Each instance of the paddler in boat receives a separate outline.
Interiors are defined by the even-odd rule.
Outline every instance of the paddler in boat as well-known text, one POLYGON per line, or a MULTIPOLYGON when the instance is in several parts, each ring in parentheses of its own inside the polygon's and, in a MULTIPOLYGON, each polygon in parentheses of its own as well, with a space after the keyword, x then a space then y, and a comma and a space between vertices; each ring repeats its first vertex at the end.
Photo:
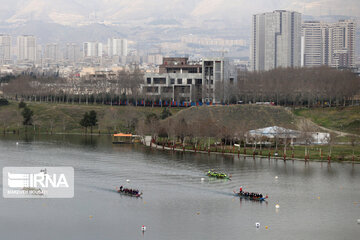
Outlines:
POLYGON ((123 186, 120 186, 119 190, 120 189, 121 192, 123 190, 123 186))
POLYGON ((240 190, 240 193, 244 192, 243 191, 242 185, 239 190, 240 190))

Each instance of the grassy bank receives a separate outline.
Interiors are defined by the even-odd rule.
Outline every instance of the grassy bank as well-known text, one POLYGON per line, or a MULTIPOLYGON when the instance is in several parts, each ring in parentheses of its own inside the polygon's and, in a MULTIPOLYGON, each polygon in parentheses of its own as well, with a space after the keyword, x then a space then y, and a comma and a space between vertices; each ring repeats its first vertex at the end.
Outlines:
MULTIPOLYGON (((147 115, 152 113, 159 115, 162 110, 161 108, 121 106, 93 105, 77 104, 63 104, 41 103, 35 103, 27 102, 27 106, 34 112, 33 119, 33 126, 28 126, 27 131, 31 133, 84 133, 84 130, 79 123, 85 112, 88 112, 92 110, 96 111, 98 120, 98 126, 94 127, 93 131, 97 133, 112 133, 116 131, 122 131, 126 132, 133 131, 137 121, 146 118, 147 115)), ((16 131, 24 132, 25 128, 22 124, 23 118, 21 114, 22 109, 18 109, 18 102, 10 102, 10 105, 0 107, 0 127, 1 131, 11 132, 16 131)), ((175 114, 182 109, 180 108, 170 108, 171 114, 175 114)))
POLYGON ((300 116, 311 119, 312 121, 321 126, 334 130, 355 134, 360 134, 360 106, 355 106, 351 107, 324 108, 302 109, 293 110, 295 115, 300 116))
MULTIPOLYGON (((300 117, 308 118, 322 126, 336 130, 341 130, 359 134, 357 123, 360 118, 360 107, 317 109, 303 109, 295 110, 294 114, 282 107, 251 105, 235 105, 231 106, 216 106, 184 108, 169 108, 172 115, 169 119, 172 124, 166 126, 176 132, 177 128, 176 122, 181 122, 185 120, 188 130, 193 131, 186 136, 207 136, 214 134, 211 138, 211 151, 238 154, 238 148, 228 146, 223 148, 215 145, 224 135, 223 130, 230 138, 237 135, 233 133, 242 133, 247 130, 277 125, 283 127, 297 129, 300 117)), ((164 108, 96 105, 74 104, 59 104, 27 102, 27 106, 34 112, 33 119, 33 125, 27 127, 27 133, 84 133, 84 128, 80 127, 80 122, 85 112, 96 111, 99 124, 93 129, 94 133, 108 134, 116 132, 135 132, 135 127, 139 121, 146 119, 148 115, 153 114, 160 115, 164 108)), ((0 131, 10 133, 25 133, 25 128, 22 124, 23 118, 21 114, 22 109, 18 109, 18 102, 12 102, 6 106, 0 106, 0 131)), ((360 138, 354 146, 350 145, 351 136, 340 136, 332 143, 331 158, 336 161, 352 161, 353 151, 357 162, 360 157, 360 138), (342 142, 348 144, 338 144, 342 142)), ((309 146, 309 159, 321 159, 326 160, 330 150, 330 146, 309 146)), ((286 157, 305 159, 305 146, 294 146, 294 152, 288 147, 286 157)), ((208 137, 199 137, 197 146, 197 150, 207 151, 208 137)), ((266 156, 274 156, 276 151, 265 147, 261 151, 257 145, 256 154, 266 156)), ((186 149, 193 150, 194 146, 188 138, 186 149)), ((253 154, 253 148, 248 145, 246 154, 253 154)), ((278 156, 283 156, 283 146, 278 148, 278 156)), ((153 127, 160 125, 166 120, 162 120, 153 127)), ((243 145, 239 153, 244 154, 243 145)))

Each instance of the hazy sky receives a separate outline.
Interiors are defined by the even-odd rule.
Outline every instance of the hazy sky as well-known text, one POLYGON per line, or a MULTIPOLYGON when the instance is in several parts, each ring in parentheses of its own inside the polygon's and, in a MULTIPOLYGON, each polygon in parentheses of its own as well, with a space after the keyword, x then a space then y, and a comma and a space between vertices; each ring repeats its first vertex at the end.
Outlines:
POLYGON ((27 19, 30 17, 34 19, 48 19, 58 22, 64 22, 71 23, 83 20, 96 13, 97 18, 111 21, 116 20, 139 20, 147 18, 161 19, 172 18, 193 21, 202 21, 205 19, 220 19, 240 21, 248 20, 252 14, 280 9, 293 10, 300 12, 306 15, 337 15, 360 16, 360 0, 9 0, 0 0, 1 5, 0 12, 0 20, 10 21, 15 21, 19 19, 27 19))

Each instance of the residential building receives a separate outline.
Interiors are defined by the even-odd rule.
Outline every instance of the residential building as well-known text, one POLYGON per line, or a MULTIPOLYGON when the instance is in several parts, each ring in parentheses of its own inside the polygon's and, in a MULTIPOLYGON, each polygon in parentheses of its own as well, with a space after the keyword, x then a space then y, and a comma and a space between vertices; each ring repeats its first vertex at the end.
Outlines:
POLYGON ((1 34, 0 37, 0 64, 5 64, 11 62, 12 58, 11 53, 12 44, 11 43, 11 36, 9 35, 1 34))
POLYGON ((336 23, 323 23, 315 21, 304 22, 302 26, 302 65, 308 67, 326 65, 337 68, 355 68, 355 23, 351 20, 342 20, 336 23))
POLYGON ((163 55, 159 54, 149 54, 147 57, 146 62, 150 64, 161 65, 163 62, 163 55))
POLYGON ((325 34, 324 29, 324 25, 318 21, 307 21, 302 24, 302 48, 301 55, 302 57, 301 66, 307 66, 311 67, 320 66, 324 64, 325 60, 324 61, 325 49, 325 44, 323 44, 324 38, 323 34, 325 34))
POLYGON ((111 56, 127 56, 128 54, 128 44, 127 39, 115 38, 110 38, 109 37, 107 46, 108 50, 108 55, 111 56))
POLYGON ((331 67, 342 68, 355 68, 355 30, 356 32, 355 23, 353 20, 340 20, 339 22, 329 25, 329 37, 329 64, 331 67))
POLYGON ((293 11, 276 10, 275 12, 264 13, 253 15, 252 24, 251 51, 250 58, 251 56, 251 69, 254 71, 270 70, 279 67, 297 67, 301 65, 301 14, 293 11))
POLYGON ((85 42, 83 45, 83 56, 86 57, 101 57, 102 55, 102 51, 103 51, 102 47, 102 43, 96 42, 85 42))
POLYGON ((67 43, 65 48, 64 59, 70 62, 71 63, 75 63, 80 60, 81 56, 80 50, 80 46, 78 44, 74 43, 67 43))
POLYGON ((55 43, 48 43, 50 44, 46 44, 45 48, 44 57, 45 61, 51 62, 55 62, 60 60, 61 59, 60 54, 59 44, 55 43))
POLYGON ((21 62, 25 61, 30 62, 35 62, 37 53, 36 50, 37 47, 36 40, 35 36, 29 35, 25 35, 21 36, 18 36, 17 39, 17 60, 21 62))

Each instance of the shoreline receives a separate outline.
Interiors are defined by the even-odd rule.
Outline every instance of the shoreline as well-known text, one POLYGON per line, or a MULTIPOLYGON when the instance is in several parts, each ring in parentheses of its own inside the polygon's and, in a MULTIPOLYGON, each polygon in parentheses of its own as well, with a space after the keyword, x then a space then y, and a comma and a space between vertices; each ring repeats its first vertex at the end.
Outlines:
MULTIPOLYGON (((151 149, 166 151, 195 153, 206 154, 211 154, 231 156, 235 157, 236 156, 241 157, 239 156, 253 158, 269 159, 269 156, 259 155, 248 154, 238 153, 240 154, 234 153, 226 153, 218 152, 210 151, 212 152, 198 150, 196 151, 191 149, 171 148, 159 145, 152 143, 147 143, 143 140, 140 144, 151 149)), ((0 137, 4 137, 8 136, 15 137, 13 136, 22 137, 30 136, 28 137, 37 136, 55 136, 68 135, 88 137, 112 136, 112 134, 104 133, 97 133, 89 134, 91 133, 86 134, 82 133, 70 133, 58 132, 48 133, 44 132, 35 134, 33 133, 23 134, 25 133, 19 134, 13 134, 12 132, 8 132, 5 134, 0 134, 0 137)), ((276 157, 274 156, 270 156, 270 160, 271 159, 286 161, 291 161, 315 162, 320 162, 329 163, 328 160, 314 159, 310 159, 305 161, 305 159, 301 158, 292 158, 290 157, 285 160, 280 156, 276 157)), ((331 160, 330 163, 334 162, 339 163, 356 164, 360 164, 360 161, 353 161, 349 160, 343 161, 335 160, 331 160)))
POLYGON ((360 161, 340 161, 332 160, 329 162, 326 160, 316 159, 312 159, 308 160, 297 158, 286 158, 286 161, 282 157, 278 157, 272 156, 269 158, 268 156, 258 155, 241 154, 229 153, 214 152, 202 151, 197 151, 188 149, 184 149, 174 148, 164 147, 160 145, 154 144, 149 145, 149 146, 145 143, 141 143, 146 147, 152 149, 164 151, 182 152, 207 154, 210 155, 210 154, 221 155, 233 156, 233 157, 237 156, 239 157, 241 156, 245 158, 248 157, 257 158, 261 158, 261 159, 265 158, 271 160, 271 159, 280 160, 284 161, 284 162, 289 161, 302 161, 306 163, 311 162, 330 163, 328 164, 335 163, 358 164, 360 164, 360 161), (151 146, 156 146, 154 147, 151 146))

